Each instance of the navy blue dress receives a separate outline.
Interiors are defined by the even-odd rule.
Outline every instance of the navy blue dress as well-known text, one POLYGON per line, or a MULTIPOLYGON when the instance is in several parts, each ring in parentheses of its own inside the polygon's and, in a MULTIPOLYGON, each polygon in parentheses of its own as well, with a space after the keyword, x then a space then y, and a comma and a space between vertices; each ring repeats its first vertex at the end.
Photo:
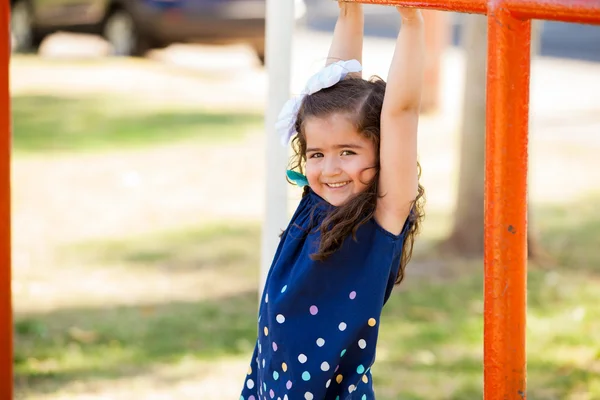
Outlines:
POLYGON ((258 325, 258 338, 239 400, 341 400, 347 399, 374 400, 374 395, 370 368, 374 363, 381 311, 392 291, 398 270, 407 224, 400 235, 396 236, 384 230, 372 219, 358 229, 356 243, 351 237, 346 239, 341 248, 325 261, 313 261, 309 256, 317 251, 320 238, 319 226, 332 206, 311 190, 302 199, 287 229, 283 234, 268 275, 259 310, 258 325))

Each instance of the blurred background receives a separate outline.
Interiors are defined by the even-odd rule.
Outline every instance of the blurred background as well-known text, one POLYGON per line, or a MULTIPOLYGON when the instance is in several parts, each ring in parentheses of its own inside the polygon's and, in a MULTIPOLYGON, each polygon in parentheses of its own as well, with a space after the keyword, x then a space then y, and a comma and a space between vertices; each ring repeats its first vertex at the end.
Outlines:
MULTIPOLYGON (((10 67, 13 121, 13 281, 15 316, 15 382, 17 399, 118 399, 189 399, 220 400, 238 398, 255 341, 261 229, 265 200, 265 113, 267 73, 264 67, 264 1, 250 0, 11 0, 13 55, 10 67)), ((469 399, 482 398, 482 269, 485 47, 485 17, 426 12, 428 60, 419 150, 428 202, 427 218, 405 281, 394 293, 385 310, 374 378, 379 399, 469 399)), ((531 97, 529 223, 528 396, 537 400, 600 400, 600 82, 600 27, 535 21, 534 28, 531 97)), ((297 1, 292 67, 292 92, 299 92, 308 77, 324 64, 338 7, 332 0, 297 1)), ((366 6, 365 74, 386 77, 399 24, 394 8, 366 6)), ((292 213, 300 191, 289 187, 289 209, 292 213)))

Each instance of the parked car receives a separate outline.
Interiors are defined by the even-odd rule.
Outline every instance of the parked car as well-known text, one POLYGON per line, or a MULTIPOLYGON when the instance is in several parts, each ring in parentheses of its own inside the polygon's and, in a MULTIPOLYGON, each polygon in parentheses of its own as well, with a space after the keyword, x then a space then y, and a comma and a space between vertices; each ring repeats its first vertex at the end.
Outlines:
MULTIPOLYGON (((248 43, 254 47, 259 58, 264 62, 265 44, 265 0, 11 0, 11 29, 13 48, 16 52, 35 52, 46 35, 59 31, 100 34, 110 43, 113 55, 126 56, 140 56, 152 48, 163 47, 180 42, 219 43, 248 43)), ((296 0, 296 19, 302 18, 306 10, 304 0, 296 0)))

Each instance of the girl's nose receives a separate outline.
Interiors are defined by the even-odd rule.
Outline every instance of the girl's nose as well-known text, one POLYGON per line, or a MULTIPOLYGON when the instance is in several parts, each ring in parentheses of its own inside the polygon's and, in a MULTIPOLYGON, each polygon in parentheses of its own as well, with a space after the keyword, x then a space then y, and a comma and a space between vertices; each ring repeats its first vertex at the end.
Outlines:
POLYGON ((323 166, 322 173, 325 176, 334 176, 340 173, 341 171, 338 159, 335 157, 329 157, 324 160, 323 166))

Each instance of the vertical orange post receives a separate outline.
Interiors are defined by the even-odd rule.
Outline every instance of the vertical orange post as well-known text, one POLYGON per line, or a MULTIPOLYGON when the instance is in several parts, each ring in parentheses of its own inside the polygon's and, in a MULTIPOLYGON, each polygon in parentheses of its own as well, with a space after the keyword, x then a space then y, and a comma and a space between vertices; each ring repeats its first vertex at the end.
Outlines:
POLYGON ((527 224, 528 117, 529 111, 530 43, 531 21, 515 19, 506 8, 504 2, 491 0, 488 4, 488 56, 485 195, 485 250, 484 265, 485 269, 484 328, 484 396, 485 400, 526 400, 526 329, 527 224))
POLYGON ((11 149, 10 97, 9 90, 10 31, 10 2, 4 1, 1 5, 1 23, 2 29, 0 35, 0 63, 2 67, 0 82, 0 127, 2 134, 0 140, 0 399, 13 399, 13 329, 11 283, 11 177, 10 159, 11 149))

